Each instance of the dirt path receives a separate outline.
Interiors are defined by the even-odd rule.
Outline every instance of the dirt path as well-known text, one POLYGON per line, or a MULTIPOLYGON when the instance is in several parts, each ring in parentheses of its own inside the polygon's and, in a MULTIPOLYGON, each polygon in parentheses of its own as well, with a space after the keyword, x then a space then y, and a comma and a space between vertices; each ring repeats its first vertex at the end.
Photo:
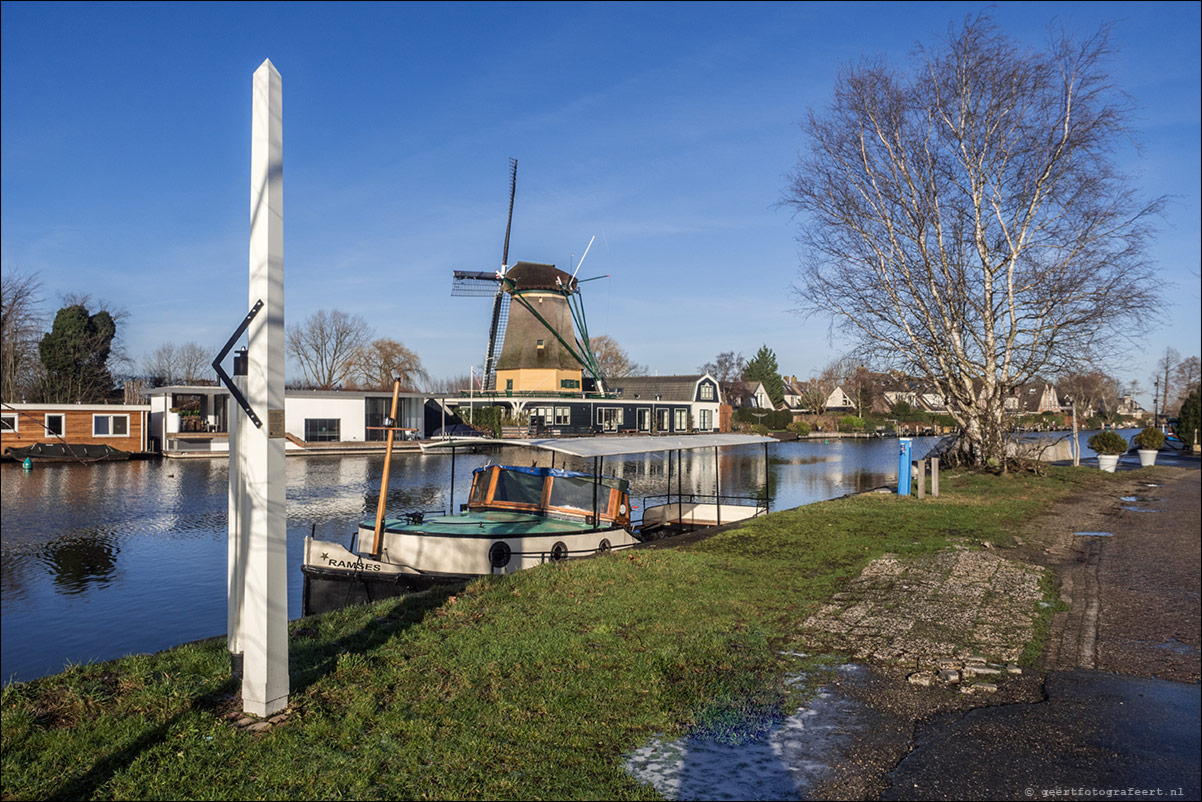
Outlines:
POLYGON ((1202 574, 1202 551, 1200 511, 1201 473, 1180 469, 1162 481, 1129 480, 1118 498, 1105 499, 1093 507, 1088 499, 1060 509, 1039 525, 1060 532, 1051 545, 1048 560, 1062 578, 1062 600, 1070 604, 1069 611, 1055 617, 1047 658, 1048 669, 1094 668, 1129 675, 1199 683, 1199 650, 1202 645, 1202 607, 1199 595, 1199 578, 1202 574), (1110 532, 1112 536, 1072 536, 1073 531, 1110 532))
MULTIPOLYGON (((1019 548, 1003 550, 1006 559, 1056 569, 1067 610, 1054 615, 1043 671, 1005 678, 988 694, 963 694, 947 683, 912 685, 913 667, 869 661, 869 671, 837 682, 832 690, 866 706, 876 718, 872 727, 858 726, 826 776, 812 789, 817 799, 910 799, 1025 798, 1058 788, 1139 787, 1160 785, 1167 799, 1171 789, 1197 788, 1199 647, 1202 628, 1199 587, 1202 576, 1202 474, 1195 468, 1170 468, 1149 480, 1145 474, 1119 475, 1107 490, 1085 494, 1026 524, 1019 548)), ((843 613, 827 609, 821 628, 828 632, 843 613)))

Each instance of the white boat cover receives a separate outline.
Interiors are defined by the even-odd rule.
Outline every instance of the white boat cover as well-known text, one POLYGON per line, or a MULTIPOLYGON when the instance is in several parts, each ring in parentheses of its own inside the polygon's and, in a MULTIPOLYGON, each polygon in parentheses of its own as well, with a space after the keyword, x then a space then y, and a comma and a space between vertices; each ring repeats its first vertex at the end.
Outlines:
POLYGON ((778 442, 775 438, 765 436, 732 434, 697 434, 691 435, 623 436, 606 436, 575 438, 515 439, 497 439, 479 440, 476 444, 528 447, 551 451, 578 457, 602 457, 682 450, 753 445, 778 442))

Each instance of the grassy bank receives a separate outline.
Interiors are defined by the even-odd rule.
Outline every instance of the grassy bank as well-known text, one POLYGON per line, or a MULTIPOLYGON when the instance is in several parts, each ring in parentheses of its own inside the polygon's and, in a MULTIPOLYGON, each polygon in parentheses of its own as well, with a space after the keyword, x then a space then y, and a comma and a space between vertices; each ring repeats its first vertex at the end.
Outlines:
POLYGON ((795 705, 781 678, 802 666, 786 652, 808 613, 884 551, 913 555, 945 547, 951 537, 1007 543, 1020 522, 1077 489, 1114 481, 1099 471, 1053 469, 1047 477, 944 474, 942 499, 920 501, 873 493, 773 514, 684 549, 628 551, 596 559, 544 566, 518 574, 292 623, 292 714, 288 722, 258 737, 233 730, 220 716, 237 708, 223 638, 103 664, 76 667, 60 675, 3 688, 3 799, 458 798, 655 798, 654 792, 633 782, 622 770, 622 756, 655 734, 701 729, 729 739, 751 736, 795 705))

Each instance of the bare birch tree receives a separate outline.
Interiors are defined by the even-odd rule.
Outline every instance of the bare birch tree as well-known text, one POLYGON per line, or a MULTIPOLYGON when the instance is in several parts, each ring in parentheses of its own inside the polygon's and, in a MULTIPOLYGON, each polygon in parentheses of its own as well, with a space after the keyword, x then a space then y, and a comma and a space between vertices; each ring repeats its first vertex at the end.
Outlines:
POLYGON ((807 254, 796 289, 800 313, 830 315, 876 363, 927 379, 942 394, 962 431, 961 456, 973 464, 1005 465, 1004 397, 1018 384, 1100 359, 1140 328, 1140 316, 1159 307, 1145 255, 1150 219, 1162 202, 1141 202, 1111 156, 1128 132, 1126 99, 1111 83, 1104 65, 1110 53, 1106 28, 1080 43, 1062 35, 1035 53, 1004 36, 987 16, 967 20, 934 50, 919 49, 915 73, 906 76, 882 63, 865 62, 841 71, 829 110, 811 113, 805 127, 811 150, 802 156, 783 201, 800 212, 800 242, 807 254))
POLYGON ((289 326, 286 336, 286 351, 301 368, 307 382, 316 389, 333 389, 354 379, 361 350, 372 338, 373 330, 361 315, 351 315, 339 310, 317 310, 301 324, 289 326))

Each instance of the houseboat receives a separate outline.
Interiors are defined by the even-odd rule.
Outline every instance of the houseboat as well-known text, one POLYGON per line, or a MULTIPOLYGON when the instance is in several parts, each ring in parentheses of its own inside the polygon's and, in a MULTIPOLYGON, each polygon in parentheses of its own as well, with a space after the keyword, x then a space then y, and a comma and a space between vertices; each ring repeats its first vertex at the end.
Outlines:
POLYGON ((148 421, 150 412, 149 405, 113 404, 85 404, 5 403, 0 410, 0 447, 7 458, 21 460, 28 456, 33 462, 90 462, 128 459, 131 454, 142 454, 151 450, 148 421))

